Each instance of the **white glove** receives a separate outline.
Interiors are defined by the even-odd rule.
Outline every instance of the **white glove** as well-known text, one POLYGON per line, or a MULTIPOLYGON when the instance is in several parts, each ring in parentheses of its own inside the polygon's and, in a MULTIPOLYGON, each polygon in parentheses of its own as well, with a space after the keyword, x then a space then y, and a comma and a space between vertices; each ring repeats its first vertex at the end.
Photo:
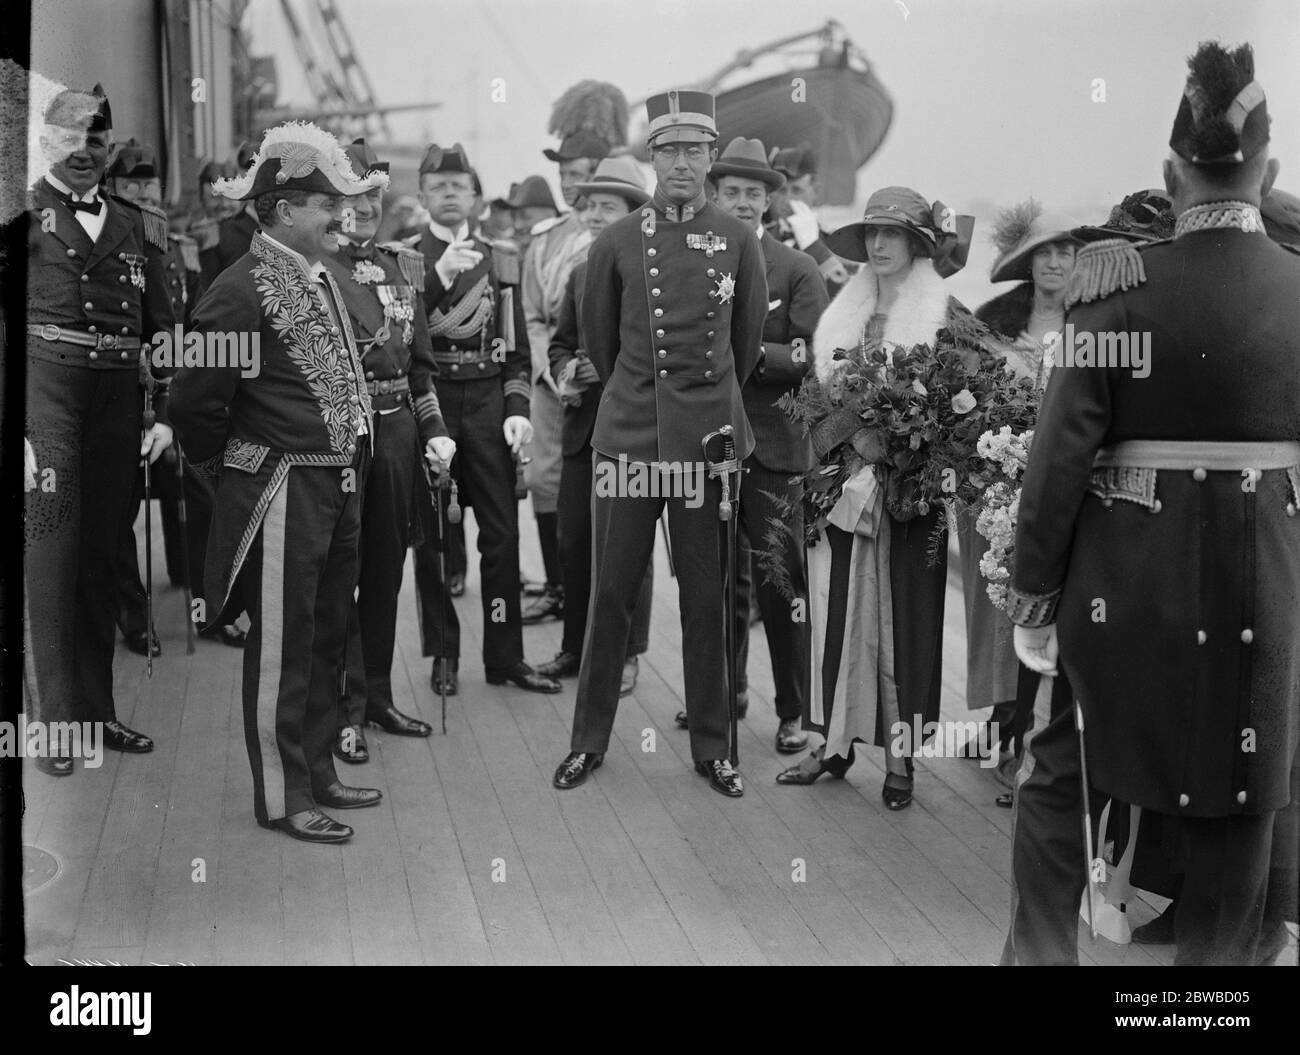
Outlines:
POLYGON ((29 441, 24 437, 24 491, 29 492, 35 490, 38 485, 36 477, 39 470, 34 451, 29 441))
POLYGON ((483 254, 473 248, 473 240, 465 240, 452 243, 435 264, 434 268, 444 286, 450 287, 460 273, 473 268, 482 260, 483 254))
POLYGON ((1029 628, 1018 626, 1014 627, 1013 640, 1015 652, 1020 661, 1033 672, 1046 675, 1056 675, 1059 655, 1059 647, 1055 623, 1043 627, 1029 628))
POLYGON ((830 257, 820 265, 819 269, 824 278, 833 283, 842 285, 848 282, 851 276, 844 264, 837 257, 830 257))
POLYGON ((456 442, 449 437, 433 437, 426 443, 425 456, 431 467, 435 472, 440 474, 448 468, 456 452, 456 442))
POLYGON ((790 201, 790 213, 786 220, 794 235, 798 249, 803 250, 818 240, 821 236, 820 228, 816 217, 812 210, 804 201, 790 201))
POLYGON ((518 453, 521 447, 530 442, 533 437, 533 428, 528 418, 515 415, 506 418, 503 424, 503 433, 505 441, 514 453, 518 453))
POLYGON ((158 421, 147 431, 142 432, 142 438, 140 450, 140 457, 147 457, 151 466, 171 444, 174 436, 173 429, 168 425, 158 421))

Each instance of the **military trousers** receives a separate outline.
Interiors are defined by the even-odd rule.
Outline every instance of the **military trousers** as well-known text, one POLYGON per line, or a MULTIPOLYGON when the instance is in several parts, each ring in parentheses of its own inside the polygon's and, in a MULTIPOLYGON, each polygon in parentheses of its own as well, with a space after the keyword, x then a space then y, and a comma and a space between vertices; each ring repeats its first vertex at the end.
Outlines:
POLYGON ((115 721, 113 665, 116 635, 118 554, 121 526, 128 513, 141 441, 143 396, 136 371, 91 369, 27 357, 27 435, 37 461, 36 489, 25 495, 25 602, 28 632, 27 688, 33 717, 45 721, 115 721))
POLYGON ((605 753, 612 732, 634 608, 652 555, 661 510, 666 506, 679 592, 685 696, 692 756, 697 762, 729 756, 722 559, 719 511, 721 484, 716 478, 700 482, 697 498, 609 495, 601 481, 617 478, 617 461, 595 452, 592 463, 597 485, 592 489, 592 583, 571 740, 572 752, 605 753))
POLYGON ((373 416, 375 454, 362 483, 359 577, 355 601, 350 605, 346 659, 347 679, 339 721, 339 726, 360 726, 370 714, 393 705, 391 682, 398 604, 416 495, 429 500, 419 463, 421 455, 417 425, 413 414, 404 407, 393 412, 373 416))
MULTIPOLYGON (((243 711, 245 738, 253 776, 255 816, 261 824, 315 807, 316 796, 337 780, 330 748, 336 732, 348 621, 357 579, 361 524, 359 487, 343 487, 338 467, 296 466, 290 469, 271 501, 234 586, 250 622, 243 667, 243 711)), ((353 464, 357 479, 363 479, 370 452, 364 438, 353 464)))

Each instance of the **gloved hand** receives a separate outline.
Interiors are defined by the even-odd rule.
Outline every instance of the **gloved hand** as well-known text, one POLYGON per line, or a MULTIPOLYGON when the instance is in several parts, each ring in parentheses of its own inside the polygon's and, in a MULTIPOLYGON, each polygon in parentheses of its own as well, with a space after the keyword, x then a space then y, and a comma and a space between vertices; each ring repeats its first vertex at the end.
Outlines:
POLYGON ((171 444, 174 436, 173 428, 166 424, 157 421, 148 431, 142 431, 142 438, 140 450, 140 457, 147 457, 151 466, 171 444))
POLYGON ((790 212, 787 221, 795 238, 798 249, 803 250, 818 240, 821 236, 820 228, 816 217, 811 208, 805 203, 801 201, 790 201, 790 212))
POLYGON ((467 239, 452 243, 435 264, 434 269, 445 286, 450 287, 460 273, 473 268, 482 260, 483 254, 473 248, 473 240, 467 239))
POLYGON ((533 428, 528 418, 515 415, 506 418, 503 424, 503 433, 505 441, 513 453, 517 454, 522 446, 530 442, 533 436, 533 428))
POLYGON ((435 473, 440 474, 448 468, 456 452, 456 442, 449 437, 444 436, 430 438, 426 443, 425 454, 426 459, 435 473))
POLYGON ((1055 623, 1043 627, 1033 628, 1015 626, 1013 636, 1013 642, 1016 655, 1027 668, 1034 672, 1047 675, 1056 675, 1059 655, 1059 647, 1055 623))

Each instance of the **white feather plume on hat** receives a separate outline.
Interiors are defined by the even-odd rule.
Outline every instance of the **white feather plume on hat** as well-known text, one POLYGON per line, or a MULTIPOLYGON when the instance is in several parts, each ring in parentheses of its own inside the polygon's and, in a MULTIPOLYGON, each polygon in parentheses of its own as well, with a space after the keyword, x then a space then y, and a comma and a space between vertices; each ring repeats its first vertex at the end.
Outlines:
POLYGON ((339 195, 346 196, 361 194, 376 188, 388 189, 390 179, 386 173, 372 171, 364 177, 357 177, 343 147, 332 134, 310 122, 293 121, 274 127, 267 131, 248 169, 233 178, 221 178, 213 182, 214 192, 225 197, 240 200, 247 196, 257 181, 258 174, 267 160, 276 159, 280 161, 280 171, 276 174, 275 183, 280 186, 292 179, 303 178, 318 170, 339 195))

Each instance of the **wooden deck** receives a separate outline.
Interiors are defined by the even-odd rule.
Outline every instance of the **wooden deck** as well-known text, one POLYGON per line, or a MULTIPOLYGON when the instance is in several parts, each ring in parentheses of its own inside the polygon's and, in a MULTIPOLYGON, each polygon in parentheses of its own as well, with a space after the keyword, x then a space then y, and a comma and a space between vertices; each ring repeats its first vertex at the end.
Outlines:
MULTIPOLYGON (((772 679, 760 631, 750 652, 751 708, 741 727, 745 797, 727 801, 692 772, 686 736, 672 725, 683 698, 677 596, 660 549, 652 642, 634 695, 622 702, 605 766, 581 789, 561 794, 550 787, 551 772, 567 750, 575 684, 549 698, 485 685, 481 668, 476 567, 461 605, 464 631, 461 694, 448 702, 448 733, 422 742, 368 730, 373 761, 362 767, 338 766, 344 781, 384 789, 381 807, 340 815, 357 830, 350 845, 307 846, 255 825, 239 704, 241 653, 208 641, 185 657, 181 591, 164 587, 155 594, 164 652, 148 682, 140 659, 121 649, 117 669, 118 716, 156 739, 156 752, 140 757, 107 752, 103 767, 60 780, 27 768, 24 843, 52 855, 58 872, 27 898, 28 961, 233 964, 510 963, 991 964, 999 958, 1008 915, 1010 812, 993 803, 1001 787, 974 759, 919 761, 913 808, 890 814, 879 800, 883 771, 878 751, 862 751, 847 780, 789 789, 772 780, 790 760, 773 751, 772 679), (654 730, 654 751, 644 751, 645 730, 654 730)), ((437 724, 438 708, 416 633, 411 567, 407 566, 393 684, 399 708, 437 724)), ((964 630, 959 581, 952 581, 948 598, 943 717, 964 719, 964 630)), ((1101 964, 1171 963, 1172 949, 1092 943, 1081 933, 1081 960, 1101 964)), ((526 655, 536 663, 557 650, 561 628, 554 622, 525 630, 526 655)), ((538 563, 533 520, 521 515, 525 565, 538 563)), ((1145 922, 1161 901, 1137 906, 1134 922, 1145 922)))

